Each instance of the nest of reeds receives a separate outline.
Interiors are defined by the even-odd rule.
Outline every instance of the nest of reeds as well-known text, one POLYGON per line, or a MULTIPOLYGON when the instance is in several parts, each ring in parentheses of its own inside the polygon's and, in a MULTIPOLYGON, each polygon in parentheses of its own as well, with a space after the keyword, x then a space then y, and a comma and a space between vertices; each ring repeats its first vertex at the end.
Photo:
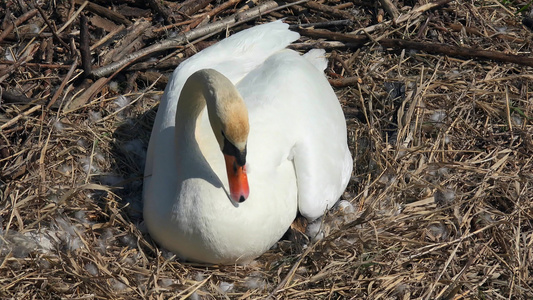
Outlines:
POLYGON ((0 297, 14 299, 260 299, 533 299, 533 74, 531 1, 314 1, 156 1, 114 0, 31 1, 9 0, 0 3, 0 99, 0 297), (326 48, 330 62, 327 73, 345 112, 355 171, 343 199, 355 205, 357 212, 339 219, 334 211, 325 219, 334 220, 325 238, 303 246, 286 239, 248 266, 206 266, 183 262, 151 241, 142 220, 142 179, 146 149, 158 102, 172 69, 189 56, 232 33, 282 17, 302 38, 291 47, 301 52, 314 48, 326 48))

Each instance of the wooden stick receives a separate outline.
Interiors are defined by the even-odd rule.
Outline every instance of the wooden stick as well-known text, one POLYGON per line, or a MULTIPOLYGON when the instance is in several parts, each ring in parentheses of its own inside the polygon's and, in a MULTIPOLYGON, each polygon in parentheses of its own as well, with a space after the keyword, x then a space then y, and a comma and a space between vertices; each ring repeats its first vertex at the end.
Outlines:
POLYGON ((18 121, 19 119, 32 113, 40 109, 41 109, 42 106, 40 105, 36 105, 28 110, 20 114, 19 114, 4 124, 0 126, 0 130, 2 130, 12 125, 18 121))
POLYGON ((241 2, 243 0, 230 0, 226 2, 225 2, 214 8, 210 11, 206 13, 212 18, 216 15, 223 11, 232 6, 234 6, 241 2))
POLYGON ((114 30, 105 36, 97 42, 90 47, 90 49, 91 51, 97 48, 112 38, 126 28, 125 27, 125 26, 121 24, 114 30))
POLYGON ((184 3, 183 4, 181 8, 180 6, 179 12, 183 14, 183 15, 190 16, 194 14, 200 10, 206 7, 211 1, 212 0, 191 0, 184 3))
POLYGON ((390 1, 392 0, 380 0, 381 5, 382 5, 387 13, 391 16, 393 20, 396 20, 399 16, 399 12, 395 5, 390 1))
POLYGON ((217 22, 211 23, 179 35, 178 37, 164 40, 158 43, 127 55, 122 59, 120 60, 92 71, 92 75, 99 77, 106 76, 114 72, 123 66, 131 63, 137 60, 157 52, 175 48, 189 41, 205 35, 217 33, 228 28, 253 19, 258 17, 267 11, 278 6, 277 2, 271 1, 267 1, 261 5, 244 12, 234 15, 217 22))
POLYGON ((85 76, 91 73, 91 55, 89 47, 89 40, 88 23, 87 18, 85 14, 81 14, 80 19, 80 50, 82 67, 84 71, 85 76))
MULTIPOLYGON (((69 69, 70 67, 70 65, 53 64, 39 63, 25 63, 24 65, 28 67, 48 68, 51 69, 69 69)), ((18 63, 17 62, 2 60, 0 60, 0 64, 4 64, 11 65, 18 63)))
MULTIPOLYGON (((88 2, 87 7, 86 7, 89 11, 107 18, 113 21, 123 24, 127 26, 131 24, 132 22, 122 15, 105 7, 99 5, 91 2, 88 2)), ((86 1, 84 0, 74 0, 75 4, 81 5, 86 1)))
MULTIPOLYGON (((354 19, 354 17, 351 13, 337 9, 331 6, 321 4, 315 1, 309 1, 303 5, 315 11, 318 11, 323 13, 324 14, 329 15, 340 18, 352 20, 354 19)), ((286 2, 294 3, 299 2, 298 0, 289 0, 286 2)))
POLYGON ((47 110, 54 104, 62 92, 67 83, 72 76, 77 67, 78 63, 76 58, 75 60, 67 74, 63 80, 61 84, 54 95, 53 96, 51 100, 46 107, 47 110))
MULTIPOLYGON (((423 5, 412 10, 408 13, 404 15, 400 15, 397 19, 393 20, 395 24, 399 24, 411 19, 415 18, 425 11, 439 7, 453 1, 454 0, 440 0, 423 5)), ((392 21, 389 20, 378 24, 373 25, 363 29, 359 29, 351 33, 357 34, 361 34, 363 32, 369 33, 374 31, 385 26, 390 25, 392 21)))
POLYGON ((319 11, 331 16, 336 17, 340 17, 340 18, 353 20, 355 18, 352 14, 345 11, 339 10, 330 6, 322 4, 320 4, 314 1, 309 1, 304 5, 316 11, 319 11))
POLYGON ((147 0, 149 5, 155 13, 160 14, 167 23, 167 24, 172 23, 172 18, 170 14, 169 13, 169 9, 168 9, 163 6, 163 1, 157 0, 147 0))
MULTIPOLYGON (((452 46, 444 44, 421 42, 417 42, 398 39, 393 39, 383 38, 376 41, 376 42, 385 47, 400 49, 411 49, 423 51, 430 53, 471 58, 476 59, 488 59, 502 62, 513 63, 520 65, 533 66, 533 58, 493 51, 482 50, 466 47, 452 46)), ((357 35, 337 33, 321 30, 299 29, 298 31, 304 35, 317 38, 326 38, 338 41, 353 43, 359 46, 371 40, 365 35, 357 35)))
POLYGON ((32 9, 24 14, 18 18, 12 23, 10 23, 0 35, 0 42, 10 33, 12 32, 15 27, 34 17, 38 12, 38 10, 36 9, 32 9))
POLYGON ((59 34, 69 26, 76 18, 82 11, 87 5, 89 2, 90 1, 85 1, 71 17, 63 25, 58 31, 57 29, 57 34, 59 34))
POLYGON ((353 76, 355 77, 348 77, 336 79, 328 79, 329 82, 332 86, 341 88, 343 87, 356 85, 357 83, 361 83, 361 79, 357 76, 353 76))
POLYGON ((43 10, 37 5, 36 7, 41 16, 51 31, 54 37, 55 38, 68 50, 70 50, 70 46, 64 41, 61 39, 55 30, 53 26, 52 26, 43 10))

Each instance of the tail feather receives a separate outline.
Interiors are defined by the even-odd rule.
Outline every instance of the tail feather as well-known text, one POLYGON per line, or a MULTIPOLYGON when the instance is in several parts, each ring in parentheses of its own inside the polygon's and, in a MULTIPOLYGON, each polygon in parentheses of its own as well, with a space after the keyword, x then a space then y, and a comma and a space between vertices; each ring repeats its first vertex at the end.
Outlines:
POLYGON ((327 67, 327 60, 325 56, 325 52, 326 53, 324 49, 312 49, 303 55, 304 59, 305 58, 315 66, 319 71, 323 72, 327 67))

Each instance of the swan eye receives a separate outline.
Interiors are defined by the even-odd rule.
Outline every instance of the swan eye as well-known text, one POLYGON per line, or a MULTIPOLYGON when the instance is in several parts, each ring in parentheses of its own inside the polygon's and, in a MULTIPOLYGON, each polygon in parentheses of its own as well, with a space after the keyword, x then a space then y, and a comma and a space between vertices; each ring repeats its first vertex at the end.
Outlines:
POLYGON ((233 167, 235 168, 238 166, 244 166, 246 163, 246 155, 247 151, 246 146, 243 151, 241 151, 232 143, 227 139, 223 131, 222 130, 222 135, 224 140, 224 144, 223 146, 222 153, 228 155, 235 157, 236 166, 233 167))

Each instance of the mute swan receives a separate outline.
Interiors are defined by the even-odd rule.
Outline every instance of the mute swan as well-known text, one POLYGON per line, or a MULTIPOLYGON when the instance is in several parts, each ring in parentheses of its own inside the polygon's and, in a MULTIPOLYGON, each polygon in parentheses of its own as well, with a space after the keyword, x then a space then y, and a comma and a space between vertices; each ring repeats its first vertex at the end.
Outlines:
POLYGON ((353 163, 347 144, 345 119, 337 98, 323 73, 327 63, 322 50, 314 50, 303 56, 284 47, 299 38, 299 34, 288 30, 288 24, 277 21, 244 30, 198 53, 181 64, 174 72, 166 88, 157 113, 148 149, 143 190, 145 223, 153 239, 167 249, 188 260, 216 264, 246 263, 261 255, 280 239, 294 220, 298 211, 309 220, 317 219, 338 200, 348 183, 353 163))

